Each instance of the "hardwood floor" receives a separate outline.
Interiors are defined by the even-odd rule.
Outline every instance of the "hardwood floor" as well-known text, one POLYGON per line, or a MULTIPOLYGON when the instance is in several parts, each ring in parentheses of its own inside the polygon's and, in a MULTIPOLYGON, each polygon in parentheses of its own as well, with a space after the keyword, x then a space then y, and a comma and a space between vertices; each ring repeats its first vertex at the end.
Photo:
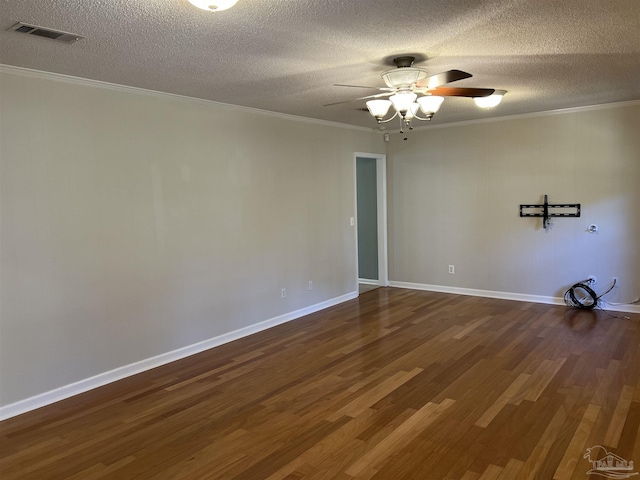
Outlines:
MULTIPOLYGON (((247 479, 384 479, 454 480, 587 479, 591 464, 584 456, 588 447, 599 445, 628 461, 640 462, 640 315, 616 319, 601 311, 579 311, 563 307, 379 287, 355 300, 0 423, 0 479, 247 479)), ((593 461, 603 450, 591 452, 593 461)))

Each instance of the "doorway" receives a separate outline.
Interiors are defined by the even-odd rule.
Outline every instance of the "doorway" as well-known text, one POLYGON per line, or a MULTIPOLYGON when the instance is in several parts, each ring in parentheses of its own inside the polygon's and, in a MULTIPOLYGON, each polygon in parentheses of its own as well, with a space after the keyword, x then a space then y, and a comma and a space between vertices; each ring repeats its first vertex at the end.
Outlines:
POLYGON ((357 269, 356 276, 359 288, 359 293, 381 286, 388 286, 386 206, 386 155, 361 153, 355 153, 356 185, 356 239, 357 269))

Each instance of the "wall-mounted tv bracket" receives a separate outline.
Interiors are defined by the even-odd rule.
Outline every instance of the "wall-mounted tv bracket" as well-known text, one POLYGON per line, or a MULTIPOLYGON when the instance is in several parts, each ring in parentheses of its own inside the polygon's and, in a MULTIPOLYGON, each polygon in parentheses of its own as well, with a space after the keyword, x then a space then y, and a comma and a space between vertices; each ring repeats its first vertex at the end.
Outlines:
POLYGON ((520 204, 520 217, 543 217, 543 227, 545 230, 550 223, 550 217, 580 217, 581 205, 579 204, 548 204, 547 195, 544 195, 544 204, 520 204), (563 209, 563 211, 557 211, 563 209))

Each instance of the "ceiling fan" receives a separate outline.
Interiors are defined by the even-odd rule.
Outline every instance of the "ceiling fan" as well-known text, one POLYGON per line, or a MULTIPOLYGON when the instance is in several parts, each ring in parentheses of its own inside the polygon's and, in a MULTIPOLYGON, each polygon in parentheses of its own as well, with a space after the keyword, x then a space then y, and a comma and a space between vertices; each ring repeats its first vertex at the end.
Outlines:
POLYGON ((497 105, 506 91, 487 88, 451 87, 442 86, 453 82, 472 77, 470 73, 458 70, 452 70, 429 76, 426 69, 412 66, 416 57, 407 55, 394 58, 395 68, 382 72, 381 76, 387 87, 373 87, 356 85, 334 84, 334 86, 345 87, 375 89, 383 93, 364 96, 351 100, 326 104, 328 106, 362 100, 367 100, 366 105, 369 112, 376 120, 378 124, 389 122, 399 116, 401 125, 401 134, 405 128, 413 129, 411 123, 414 118, 428 122, 439 109, 445 97, 452 96, 473 98, 480 107, 488 108, 497 105), (384 119, 392 105, 396 113, 388 119, 384 119), (424 117, 419 116, 419 112, 423 113, 424 117))

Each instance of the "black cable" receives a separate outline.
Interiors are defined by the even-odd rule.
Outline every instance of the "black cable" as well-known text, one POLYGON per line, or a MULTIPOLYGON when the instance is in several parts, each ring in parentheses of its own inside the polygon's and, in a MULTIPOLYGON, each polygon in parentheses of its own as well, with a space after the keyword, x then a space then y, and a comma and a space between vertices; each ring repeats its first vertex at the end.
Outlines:
POLYGON ((596 307, 598 303, 598 297, 595 291, 588 285, 592 282, 588 281, 579 282, 570 287, 565 293, 564 296, 565 303, 569 306, 580 309, 592 309, 596 307), (578 298, 576 294, 578 290, 580 290, 587 294, 587 297, 578 298), (584 301, 590 299, 590 303, 584 301))
MULTIPOLYGON (((602 297, 612 291, 616 284, 616 280, 613 281, 609 289, 599 295, 591 288, 592 279, 588 279, 575 284, 566 291, 564 295, 565 303, 569 306, 580 309, 593 309, 599 306, 599 302, 602 297), (580 298, 575 294, 580 291, 584 292, 580 298)), ((605 310, 600 307, 603 311, 605 310)))
POLYGON ((614 279, 609 289, 608 289, 603 293, 598 296, 598 300, 602 297, 610 292, 615 288, 617 282, 618 281, 614 279))
POLYGON ((602 311, 612 318, 621 319, 631 320, 632 319, 628 316, 619 316, 611 314, 610 312, 606 310, 599 306, 598 309, 602 311))

